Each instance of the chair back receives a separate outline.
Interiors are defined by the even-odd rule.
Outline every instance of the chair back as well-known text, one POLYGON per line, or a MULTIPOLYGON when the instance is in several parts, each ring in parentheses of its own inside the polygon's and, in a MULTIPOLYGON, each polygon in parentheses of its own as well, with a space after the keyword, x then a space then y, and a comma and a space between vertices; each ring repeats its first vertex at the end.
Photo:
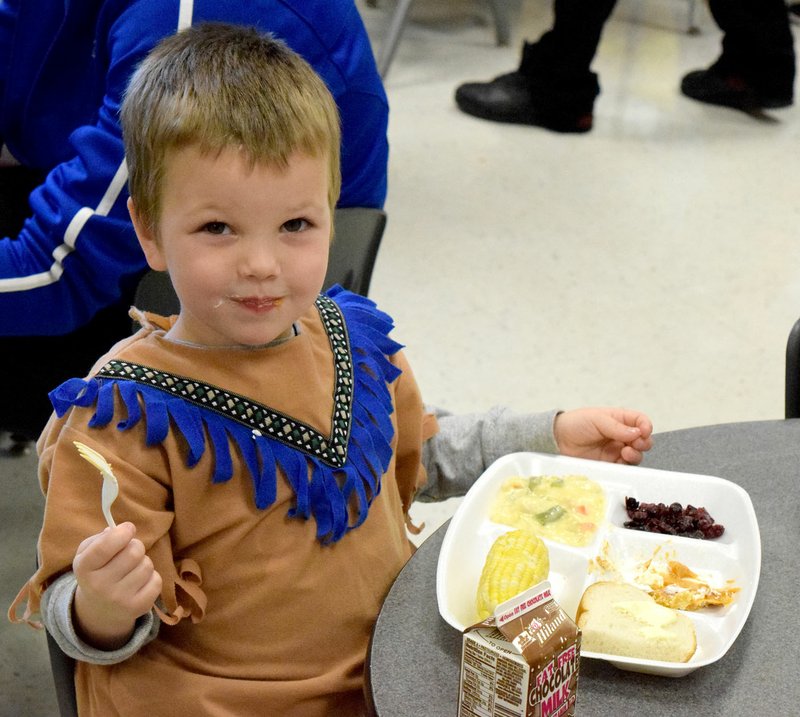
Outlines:
MULTIPOLYGON (((328 268, 323 288, 338 284, 351 291, 366 296, 368 292, 373 270, 386 222, 386 213, 380 209, 359 207, 336 209, 334 217, 334 238, 331 248, 328 268)), ((179 312, 179 303, 166 272, 148 271, 141 279, 135 294, 135 304, 138 308, 168 316, 179 312)))
POLYGON ((60 717, 78 717, 77 702, 74 683, 75 660, 63 652, 52 636, 47 631, 47 644, 50 662, 55 688, 60 717))
POLYGON ((794 324, 791 330, 787 341, 786 352, 785 398, 785 418, 800 418, 800 318, 794 324))
MULTIPOLYGON (((56 697, 60 717, 78 717, 77 702, 74 683, 75 660, 62 651, 55 639, 49 632, 45 630, 50 665, 54 683, 56 697)), ((36 569, 39 570, 38 553, 35 558, 36 569)))
POLYGON ((335 210, 334 219, 334 237, 330 252, 328 269, 324 285, 325 290, 336 283, 351 291, 367 297, 375 262, 387 219, 386 214, 383 210, 371 208, 354 207, 335 210))

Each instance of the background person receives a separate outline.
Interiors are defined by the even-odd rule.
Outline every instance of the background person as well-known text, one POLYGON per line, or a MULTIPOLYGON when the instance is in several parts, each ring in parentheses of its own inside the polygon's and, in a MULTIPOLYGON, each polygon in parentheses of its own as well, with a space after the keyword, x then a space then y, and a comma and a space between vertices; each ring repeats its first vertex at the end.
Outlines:
MULTIPOLYGON (((563 133, 581 133, 590 131, 593 125, 593 105, 600 91, 598 76, 590 69, 605 24, 617 0, 554 0, 554 24, 536 43, 523 43, 521 62, 518 69, 487 82, 468 82, 457 88, 455 98, 458 107, 467 114, 492 121, 532 125, 563 133)), ((795 64, 793 40, 785 0, 708 0, 712 15, 724 34, 721 55, 708 69, 691 72, 682 80, 681 91, 687 96, 706 103, 731 107, 755 114, 764 108, 777 108, 792 105, 795 64)))

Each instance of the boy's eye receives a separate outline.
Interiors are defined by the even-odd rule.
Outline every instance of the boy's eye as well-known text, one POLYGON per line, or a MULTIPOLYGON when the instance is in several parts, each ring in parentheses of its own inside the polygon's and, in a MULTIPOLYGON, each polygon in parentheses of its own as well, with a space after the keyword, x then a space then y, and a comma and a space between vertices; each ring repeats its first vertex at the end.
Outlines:
POLYGON ((308 227, 309 223, 304 219, 300 218, 296 218, 287 221, 282 225, 282 229, 287 232, 292 233, 300 232, 304 230, 308 227))
POLYGON ((218 235, 222 235, 230 232, 228 225, 223 222, 217 221, 207 222, 203 227, 203 231, 204 231, 210 234, 218 235))

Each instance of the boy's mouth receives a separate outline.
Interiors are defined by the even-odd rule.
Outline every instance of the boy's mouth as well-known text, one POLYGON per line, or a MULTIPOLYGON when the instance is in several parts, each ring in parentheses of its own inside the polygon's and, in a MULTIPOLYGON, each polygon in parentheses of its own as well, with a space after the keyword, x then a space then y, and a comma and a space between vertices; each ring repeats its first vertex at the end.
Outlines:
POLYGON ((277 297, 234 297, 233 300, 237 303, 250 310, 258 312, 266 311, 278 308, 284 299, 277 297))

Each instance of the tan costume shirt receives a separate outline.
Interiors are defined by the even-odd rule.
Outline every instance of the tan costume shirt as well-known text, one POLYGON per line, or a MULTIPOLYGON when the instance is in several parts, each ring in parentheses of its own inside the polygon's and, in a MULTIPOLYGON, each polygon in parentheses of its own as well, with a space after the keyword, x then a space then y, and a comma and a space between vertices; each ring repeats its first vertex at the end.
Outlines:
MULTIPOLYGON (((70 568, 78 543, 105 527, 100 507, 101 478, 79 455, 72 442, 79 440, 101 452, 113 466, 121 492, 112 509, 117 522, 132 521, 164 581, 160 608, 164 623, 157 638, 129 659, 109 667, 78 662, 76 681, 81 715, 352 715, 361 711, 363 662, 372 626, 387 590, 412 551, 406 535, 407 509, 424 477, 420 462, 421 444, 436 428, 425 416, 416 383, 397 345, 388 351, 381 316, 351 295, 341 294, 337 299, 348 322, 352 374, 332 336, 330 313, 312 309, 299 323, 299 334, 281 345, 249 350, 200 348, 178 344, 164 338, 164 332, 151 325, 119 345, 97 365, 153 367, 166 374, 194 380, 155 386, 164 376, 139 370, 137 379, 112 388, 113 380, 107 377, 105 394, 71 388, 73 406, 61 419, 52 418, 40 442, 40 479, 48 500, 39 546, 41 567, 21 594, 35 612, 42 589, 70 568), (346 466, 382 455, 381 434, 389 446, 377 496, 376 476, 343 472, 318 461, 310 471, 308 457, 320 449, 310 432, 329 439, 336 420, 351 423, 346 466), (337 539, 316 532, 334 514, 352 527, 367 505, 371 501, 365 521, 337 539), (246 423, 255 413, 263 426, 276 427, 307 448, 276 442, 246 423), (318 515, 289 517, 292 511, 317 502, 318 515), (390 363, 403 372, 398 376, 374 357, 394 351, 390 363), (348 382, 355 386, 349 416, 344 413, 348 382), (345 497, 327 507, 325 496, 343 489, 345 497), (234 422, 221 407, 223 403, 242 413, 234 422), (282 469, 292 473, 293 489, 282 469), (175 406, 189 406, 185 416, 175 406)), ((322 451, 330 450, 335 440, 322 440, 322 451)))

